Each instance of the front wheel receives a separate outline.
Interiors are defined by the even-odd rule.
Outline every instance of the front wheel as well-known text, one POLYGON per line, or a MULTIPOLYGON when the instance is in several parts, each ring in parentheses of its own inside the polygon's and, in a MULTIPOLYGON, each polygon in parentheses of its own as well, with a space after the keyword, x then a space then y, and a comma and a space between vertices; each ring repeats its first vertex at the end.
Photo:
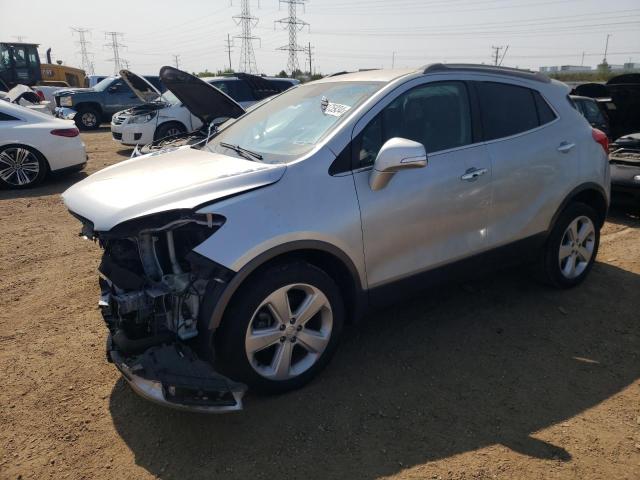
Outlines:
POLYGON ((77 126, 81 130, 93 130, 99 128, 100 124, 100 116, 99 112, 95 109, 90 107, 80 107, 75 115, 74 120, 77 126))
POLYGON ((543 275, 546 282, 560 288, 571 288, 581 283, 585 279, 593 265, 598 251, 600 235, 598 216, 594 209, 585 204, 576 202, 569 205, 560 215, 549 237, 545 248, 543 262, 543 275))
POLYGON ((224 316, 222 324, 216 335, 217 356, 224 370, 234 379, 242 381, 258 391, 276 393, 300 388, 314 377, 325 366, 336 349, 343 325, 344 307, 338 287, 325 272, 303 261, 268 268, 249 281, 236 295, 224 316))

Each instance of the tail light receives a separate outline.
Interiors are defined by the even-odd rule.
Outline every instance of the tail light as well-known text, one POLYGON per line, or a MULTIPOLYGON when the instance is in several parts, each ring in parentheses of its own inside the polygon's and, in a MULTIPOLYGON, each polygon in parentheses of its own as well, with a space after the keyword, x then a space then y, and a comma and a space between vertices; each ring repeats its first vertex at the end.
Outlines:
POLYGON ((45 101, 45 96, 43 92, 37 89, 35 89, 35 91, 38 96, 40 100, 41 101, 45 101))
POLYGON ((76 128, 67 128, 63 129, 56 129, 49 132, 53 135, 65 137, 75 137, 79 135, 79 130, 76 128))
POLYGON ((594 140, 595 141, 601 145, 604 150, 604 151, 608 156, 609 150, 609 142, 608 138, 605 133, 598 129, 594 128, 592 128, 592 136, 594 140))

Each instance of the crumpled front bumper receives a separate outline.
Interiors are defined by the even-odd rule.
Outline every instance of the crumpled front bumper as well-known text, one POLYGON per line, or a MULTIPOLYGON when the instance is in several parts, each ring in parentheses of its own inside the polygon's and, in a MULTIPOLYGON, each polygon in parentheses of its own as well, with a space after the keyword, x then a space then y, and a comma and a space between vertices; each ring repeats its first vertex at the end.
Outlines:
POLYGON ((107 357, 120 371, 133 390, 145 399, 170 408, 201 413, 221 413, 242 410, 242 398, 246 390, 246 386, 231 380, 215 372, 209 363, 199 359, 187 346, 178 343, 153 346, 139 355, 125 356, 117 348, 110 334, 107 341, 107 357))
POLYGON ((73 120, 73 119, 77 113, 77 111, 71 108, 65 107, 55 107, 54 112, 54 116, 57 118, 68 120, 73 120))

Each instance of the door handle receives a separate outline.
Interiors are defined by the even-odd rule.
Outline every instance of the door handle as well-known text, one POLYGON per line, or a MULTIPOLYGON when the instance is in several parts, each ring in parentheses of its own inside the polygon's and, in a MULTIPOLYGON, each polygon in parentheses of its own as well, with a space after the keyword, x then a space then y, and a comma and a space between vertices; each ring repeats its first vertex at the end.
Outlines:
POLYGON ((558 146, 557 150, 562 153, 567 153, 576 146, 574 145, 576 144, 564 141, 558 146))
POLYGON ((469 181, 471 182, 477 180, 477 178, 487 173, 489 169, 485 168, 482 168, 478 169, 472 167, 466 171, 466 173, 461 176, 460 179, 465 181, 469 181))

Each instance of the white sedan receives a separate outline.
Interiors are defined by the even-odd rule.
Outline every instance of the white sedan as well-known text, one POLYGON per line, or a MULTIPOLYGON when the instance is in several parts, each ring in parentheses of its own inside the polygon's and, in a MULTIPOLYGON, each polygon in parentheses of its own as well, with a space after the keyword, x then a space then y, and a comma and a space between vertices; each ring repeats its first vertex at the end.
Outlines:
POLYGON ((0 188, 29 188, 39 183, 51 172, 82 169, 87 160, 85 146, 79 136, 79 132, 72 121, 59 119, 6 101, 0 101, 0 188))

